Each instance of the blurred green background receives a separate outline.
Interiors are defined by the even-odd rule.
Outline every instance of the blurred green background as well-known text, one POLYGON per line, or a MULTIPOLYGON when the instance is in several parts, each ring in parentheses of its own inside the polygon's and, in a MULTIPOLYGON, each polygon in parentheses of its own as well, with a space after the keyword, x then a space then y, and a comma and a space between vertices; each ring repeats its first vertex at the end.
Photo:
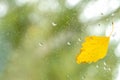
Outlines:
POLYGON ((119 37, 120 31, 120 0, 0 0, 0 80, 120 80, 120 42, 120 35, 119 37), (92 35, 101 36, 108 36, 111 31, 111 22, 115 22, 114 23, 115 28, 111 38, 107 55, 104 59, 102 59, 95 63, 91 63, 77 64, 76 61, 76 56, 80 51, 81 45, 84 41, 85 37, 92 35))

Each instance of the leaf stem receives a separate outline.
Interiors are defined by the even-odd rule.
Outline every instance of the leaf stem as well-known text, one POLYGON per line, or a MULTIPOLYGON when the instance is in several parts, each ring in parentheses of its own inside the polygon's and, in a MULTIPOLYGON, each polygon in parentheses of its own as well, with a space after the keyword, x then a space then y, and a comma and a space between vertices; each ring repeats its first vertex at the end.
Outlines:
POLYGON ((114 30, 114 22, 112 22, 112 30, 109 36, 111 36, 114 30))

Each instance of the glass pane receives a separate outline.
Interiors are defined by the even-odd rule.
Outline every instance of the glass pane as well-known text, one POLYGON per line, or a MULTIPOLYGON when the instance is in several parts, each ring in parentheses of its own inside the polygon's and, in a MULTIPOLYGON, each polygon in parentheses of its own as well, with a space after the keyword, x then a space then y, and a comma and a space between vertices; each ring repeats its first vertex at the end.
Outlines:
POLYGON ((0 80, 120 80, 120 35, 119 37, 120 31, 120 18, 119 20, 120 12, 120 0, 0 0, 0 80), (83 56, 78 59, 82 62, 79 65, 76 60, 77 56, 83 54, 83 56), (110 39, 109 43, 106 42, 106 38, 110 39), (102 35, 105 38, 101 38, 102 35), (96 38, 100 36, 100 39, 96 38), (108 50, 106 49, 108 45, 108 50))

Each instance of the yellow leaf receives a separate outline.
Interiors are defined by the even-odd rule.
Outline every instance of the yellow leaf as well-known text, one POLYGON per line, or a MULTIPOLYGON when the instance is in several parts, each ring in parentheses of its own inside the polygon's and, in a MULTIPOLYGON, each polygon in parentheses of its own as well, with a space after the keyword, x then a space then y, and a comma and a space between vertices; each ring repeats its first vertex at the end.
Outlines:
POLYGON ((111 32, 109 37, 103 36, 94 36, 86 37, 85 41, 87 41, 82 44, 82 49, 81 47, 80 52, 76 58, 76 61, 78 64, 83 63, 88 63, 95 62, 105 57, 107 53, 109 41, 110 41, 110 37, 113 31, 113 22, 112 25, 112 32, 111 32))
POLYGON ((89 63, 99 61, 97 60, 101 59, 106 56, 107 51, 110 38, 111 37, 99 36, 91 36, 86 38, 86 42, 82 44, 82 49, 81 47, 80 53, 77 57, 77 62, 78 64, 83 63, 89 63))

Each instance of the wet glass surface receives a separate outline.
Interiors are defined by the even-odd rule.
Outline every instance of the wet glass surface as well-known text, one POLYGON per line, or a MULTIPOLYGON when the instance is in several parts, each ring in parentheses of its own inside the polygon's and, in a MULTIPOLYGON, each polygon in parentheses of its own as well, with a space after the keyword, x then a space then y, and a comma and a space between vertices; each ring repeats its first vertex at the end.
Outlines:
POLYGON ((0 0, 0 80, 120 80, 120 35, 119 37, 120 31, 120 18, 119 20, 120 12, 120 0, 0 0), (87 36, 109 36, 112 30, 112 22, 114 23, 114 27, 112 35, 110 37, 110 41, 108 49, 107 54, 103 59, 101 59, 94 63, 86 63, 76 64, 76 57, 79 52, 80 54, 80 49, 87 36))

